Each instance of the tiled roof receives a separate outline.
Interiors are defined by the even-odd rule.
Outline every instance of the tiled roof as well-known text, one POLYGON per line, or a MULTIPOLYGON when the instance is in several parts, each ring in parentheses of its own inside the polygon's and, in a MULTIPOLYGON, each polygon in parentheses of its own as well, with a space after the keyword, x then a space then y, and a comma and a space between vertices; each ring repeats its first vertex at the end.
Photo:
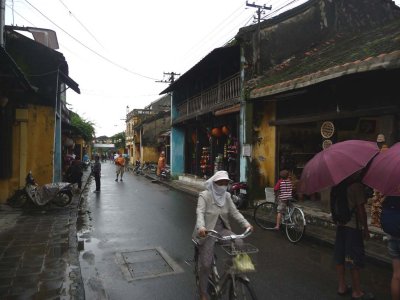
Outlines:
POLYGON ((308 51, 299 55, 292 57, 268 70, 262 77, 257 79, 257 83, 249 82, 249 86, 255 87, 250 92, 250 98, 256 98, 268 96, 287 91, 305 87, 313 84, 347 75, 381 69, 400 68, 400 19, 387 25, 357 35, 349 36, 339 35, 334 38, 314 47, 308 51))

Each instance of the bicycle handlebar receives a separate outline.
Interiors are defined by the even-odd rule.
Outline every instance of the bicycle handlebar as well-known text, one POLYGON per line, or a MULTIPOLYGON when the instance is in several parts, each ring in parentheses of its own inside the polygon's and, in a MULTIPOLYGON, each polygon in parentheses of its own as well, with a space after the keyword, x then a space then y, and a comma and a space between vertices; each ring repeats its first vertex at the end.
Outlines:
POLYGON ((214 230, 210 230, 206 231, 206 237, 212 237, 222 241, 232 241, 238 239, 242 239, 248 237, 252 232, 251 228, 247 228, 244 233, 237 235, 238 234, 233 234, 225 236, 223 236, 216 231, 214 230))

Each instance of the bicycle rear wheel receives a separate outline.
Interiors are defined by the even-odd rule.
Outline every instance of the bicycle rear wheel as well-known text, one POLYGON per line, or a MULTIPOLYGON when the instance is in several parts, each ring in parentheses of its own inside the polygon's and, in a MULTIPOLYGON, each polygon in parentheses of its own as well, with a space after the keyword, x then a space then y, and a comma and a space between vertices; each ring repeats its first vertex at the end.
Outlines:
POLYGON ((254 219, 256 224, 263 229, 268 230, 273 230, 275 226, 276 223, 277 207, 276 203, 272 202, 264 202, 258 205, 257 205, 254 211, 254 219))
POLYGON ((297 208, 299 207, 294 207, 289 219, 286 223, 286 235, 290 242, 295 243, 299 242, 303 236, 305 231, 305 227, 306 223, 305 219, 304 214, 301 209, 297 208))
POLYGON ((257 299, 254 292, 249 283, 249 281, 244 279, 240 277, 235 277, 235 283, 231 282, 231 284, 229 292, 229 300, 234 300, 232 299, 241 300, 255 300, 257 299))

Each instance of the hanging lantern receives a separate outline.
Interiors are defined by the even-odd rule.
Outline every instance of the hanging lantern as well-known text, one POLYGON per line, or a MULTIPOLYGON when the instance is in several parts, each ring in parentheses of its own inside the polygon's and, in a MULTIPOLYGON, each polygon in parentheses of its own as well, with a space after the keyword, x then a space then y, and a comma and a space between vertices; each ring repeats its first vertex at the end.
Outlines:
POLYGON ((229 135, 230 131, 228 127, 227 126, 223 126, 222 129, 222 133, 226 135, 229 135))
POLYGON ((191 138, 194 145, 195 143, 196 145, 197 137, 196 132, 192 132, 191 138))
POLYGON ((216 127, 211 130, 211 134, 213 137, 217 137, 217 138, 221 136, 222 135, 222 131, 221 128, 216 127))

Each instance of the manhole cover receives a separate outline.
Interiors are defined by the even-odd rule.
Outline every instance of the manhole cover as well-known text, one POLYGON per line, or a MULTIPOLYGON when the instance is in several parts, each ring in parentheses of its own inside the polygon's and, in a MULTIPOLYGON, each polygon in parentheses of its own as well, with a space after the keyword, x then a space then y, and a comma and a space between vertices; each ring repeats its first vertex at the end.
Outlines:
POLYGON ((167 275, 183 272, 177 263, 172 260, 162 248, 156 247, 157 248, 146 249, 127 252, 116 253, 118 263, 119 263, 125 276, 128 281, 147 278, 152 278, 167 275))

